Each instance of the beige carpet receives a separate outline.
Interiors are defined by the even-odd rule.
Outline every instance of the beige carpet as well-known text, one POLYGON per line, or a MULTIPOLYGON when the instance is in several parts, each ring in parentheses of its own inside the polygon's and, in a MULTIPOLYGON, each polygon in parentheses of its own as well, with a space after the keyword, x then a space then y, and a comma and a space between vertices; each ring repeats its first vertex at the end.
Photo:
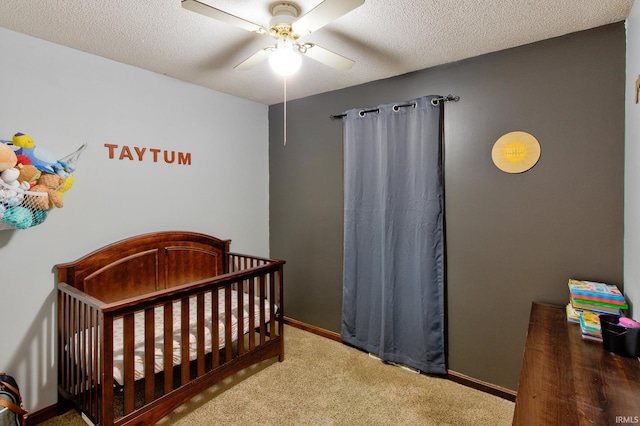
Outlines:
MULTIPOLYGON (((381 362, 355 349, 305 331, 285 326, 285 362, 268 361, 248 369, 203 392, 162 420, 159 425, 367 425, 396 425, 401 424, 442 426, 453 425, 511 425, 515 403, 463 386, 448 380, 421 375, 381 362)), ((85 425, 77 413, 71 412, 43 423, 48 426, 85 425)))

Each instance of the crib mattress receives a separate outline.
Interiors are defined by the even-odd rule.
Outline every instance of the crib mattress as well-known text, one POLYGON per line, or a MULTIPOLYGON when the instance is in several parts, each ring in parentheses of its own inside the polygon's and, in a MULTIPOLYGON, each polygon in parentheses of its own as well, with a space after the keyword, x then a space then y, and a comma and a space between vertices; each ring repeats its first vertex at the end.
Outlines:
MULTIPOLYGON (((135 380, 144 378, 145 372, 145 327, 144 312, 140 311, 134 315, 134 362, 135 368, 134 376, 135 380)), ((114 320, 114 381, 123 384, 124 346, 123 319, 114 320)), ((164 367, 164 324, 164 309, 160 306, 155 309, 155 352, 154 356, 156 373, 163 371, 164 367)), ((173 323, 174 327, 173 338, 173 364, 178 366, 181 362, 181 305, 178 301, 173 304, 173 323)), ((189 352, 190 360, 195 360, 197 356, 197 344, 196 297, 191 297, 190 302, 189 352)), ((211 293, 205 293, 205 334, 204 339, 205 353, 211 352, 213 345, 210 326, 216 322, 211 321, 211 293)), ((219 308, 217 350, 225 347, 225 296, 223 290, 219 294, 218 304, 219 308)), ((231 298, 232 306, 232 338, 235 343, 237 339, 238 329, 238 298, 236 290, 232 290, 231 298)), ((243 293, 243 332, 247 331, 249 327, 249 294, 243 293)), ((260 298, 256 297, 253 301, 255 308, 255 317, 253 325, 257 327, 260 323, 260 298)), ((268 300, 264 299, 265 320, 268 321, 270 316, 270 305, 268 300)))

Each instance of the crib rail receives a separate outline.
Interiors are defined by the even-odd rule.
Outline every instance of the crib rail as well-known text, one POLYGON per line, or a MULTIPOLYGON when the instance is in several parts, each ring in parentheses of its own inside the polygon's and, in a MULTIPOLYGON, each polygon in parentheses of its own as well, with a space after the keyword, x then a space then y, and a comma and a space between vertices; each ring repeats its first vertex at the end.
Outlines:
POLYGON ((71 400, 91 417, 97 419, 101 410, 101 392, 103 380, 100 362, 103 345, 104 316, 101 310, 103 303, 64 283, 60 283, 58 295, 58 326, 58 371, 59 391, 67 400, 71 400))
MULTIPOLYGON (((250 301, 257 296, 262 300, 268 299, 271 314, 276 314, 278 322, 265 318, 262 311, 259 316, 259 340, 256 344, 256 333, 248 333, 248 351, 254 350, 257 344, 263 345, 269 336, 282 336, 284 324, 282 314, 284 308, 283 289, 283 268, 284 262, 271 259, 230 252, 227 263, 230 273, 242 277, 242 271, 250 271, 267 267, 263 274, 245 279, 240 289, 236 288, 239 298, 241 293, 248 293, 250 301), (277 269, 274 264, 278 264, 277 269), (266 323, 269 327, 268 332, 266 323)), ((279 339, 280 346, 279 352, 280 361, 284 361, 284 339, 279 339)), ((245 342, 239 341, 239 353, 245 353, 245 342)), ((253 305, 249 305, 249 318, 254 318, 253 305)))
POLYGON ((198 393, 227 376, 254 363, 276 356, 282 361, 284 357, 283 322, 283 262, 233 253, 228 255, 228 266, 226 274, 137 297, 106 304, 65 283, 59 283, 59 393, 73 403, 93 424, 118 425, 155 422, 198 393), (114 321, 122 319, 124 339, 122 383, 114 382, 114 321), (144 333, 144 379, 136 378, 134 336, 140 332, 144 333), (211 303, 211 312, 206 312, 205 301, 209 296, 212 301, 224 300, 224 336, 219 336, 218 318, 221 314, 217 303, 211 303), (164 369, 159 373, 155 372, 155 346, 159 339, 162 347, 164 369), (237 333, 232 332, 232 290, 235 290, 237 309, 237 333), (177 305, 179 310, 179 342, 174 341, 175 316, 174 310, 177 305), (162 312, 163 334, 160 339, 155 333, 158 312, 162 312), (144 319, 143 331, 135 328, 135 315, 142 315, 144 319), (190 319, 194 315, 196 319, 195 337, 190 337, 190 319), (180 362, 176 365, 173 358, 174 346, 180 350, 180 362), (242 303, 246 294, 251 302, 256 297, 261 303, 242 303), (190 340, 192 348, 195 342, 195 359, 190 360, 190 340), (211 340, 210 350, 206 350, 207 332, 211 340), (221 337, 225 341, 222 349, 218 350, 218 341, 221 337))
POLYGON ((270 264, 275 261, 271 259, 237 253, 228 253, 228 258, 229 272, 236 272, 270 264))

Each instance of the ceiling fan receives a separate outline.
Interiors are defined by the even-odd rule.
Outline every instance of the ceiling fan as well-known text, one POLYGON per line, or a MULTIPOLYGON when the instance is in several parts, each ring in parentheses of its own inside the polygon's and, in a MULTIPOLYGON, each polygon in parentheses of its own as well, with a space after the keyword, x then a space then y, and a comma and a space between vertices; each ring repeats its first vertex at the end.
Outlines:
POLYGON ((299 68, 301 60, 301 54, 340 71, 345 71, 351 68, 355 62, 350 59, 309 42, 301 43, 298 39, 315 31, 363 4, 366 0, 324 0, 303 16, 299 16, 301 10, 299 6, 292 2, 278 2, 271 4, 270 11, 273 17, 266 28, 196 0, 181 0, 183 8, 198 13, 261 35, 268 35, 276 39, 276 45, 265 47, 234 67, 238 70, 247 70, 269 58, 269 61, 276 72, 285 75, 291 74, 299 68))

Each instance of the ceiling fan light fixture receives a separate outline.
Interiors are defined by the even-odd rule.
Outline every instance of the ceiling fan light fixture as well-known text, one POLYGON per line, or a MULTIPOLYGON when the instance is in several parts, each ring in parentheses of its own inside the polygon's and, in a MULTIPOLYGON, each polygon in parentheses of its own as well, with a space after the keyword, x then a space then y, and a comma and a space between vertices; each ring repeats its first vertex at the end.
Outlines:
POLYGON ((275 49, 269 56, 269 62, 273 70, 280 75, 287 76, 294 74, 300 68, 302 60, 301 55, 293 49, 295 45, 293 40, 289 38, 282 38, 277 40, 275 49))

